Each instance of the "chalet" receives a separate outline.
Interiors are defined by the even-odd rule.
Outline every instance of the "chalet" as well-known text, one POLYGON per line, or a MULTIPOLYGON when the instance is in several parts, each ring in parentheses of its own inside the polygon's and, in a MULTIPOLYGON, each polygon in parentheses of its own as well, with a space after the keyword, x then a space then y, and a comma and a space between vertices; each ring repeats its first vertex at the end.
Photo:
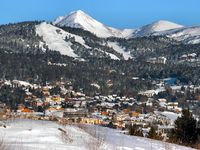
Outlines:
POLYGON ((146 90, 148 91, 140 92, 138 93, 141 95, 145 95, 143 96, 151 97, 155 95, 156 93, 156 91, 154 90, 146 90))
POLYGON ((79 118, 83 118, 88 116, 88 110, 86 109, 71 109, 67 108, 69 109, 65 109, 63 115, 64 118, 71 119, 75 121, 76 120, 79 118))
POLYGON ((164 57, 158 57, 157 62, 158 63, 162 64, 166 64, 167 59, 164 57))
POLYGON ((60 95, 54 95, 53 97, 52 95, 52 100, 54 101, 58 101, 56 102, 61 101, 61 99, 60 95))
POLYGON ((183 55, 178 59, 181 60, 187 60, 187 55, 183 54, 185 55, 183 55))
POLYGON ((146 61, 153 64, 166 64, 167 59, 164 57, 157 57, 159 58, 154 57, 152 58, 150 58, 146 61))
POLYGON ((167 104, 167 100, 165 99, 158 99, 159 105, 161 107, 166 108, 167 104))
POLYGON ((158 60, 154 57, 155 58, 149 58, 147 61, 147 62, 155 64, 157 61, 158 60))
POLYGON ((168 102, 167 105, 167 109, 172 111, 178 109, 178 102, 168 102))
POLYGON ((179 56, 179 61, 191 61, 196 59, 197 58, 197 54, 196 53, 193 53, 189 54, 185 54, 180 57, 179 56))
POLYGON ((21 110, 21 113, 32 113, 33 111, 31 109, 25 108, 21 110))
POLYGON ((93 124, 98 125, 102 125, 103 121, 103 120, 96 118, 81 118, 81 123, 93 124))
POLYGON ((139 117, 140 113, 135 111, 134 110, 131 114, 132 117, 139 117))
POLYGON ((16 87, 33 87, 31 84, 25 81, 13 80, 12 83, 13 86, 16 87))
POLYGON ((25 110, 25 106, 23 104, 19 104, 17 110, 17 112, 21 112, 24 108, 25 110))
POLYGON ((45 102, 51 102, 52 101, 51 97, 47 96, 45 96, 44 100, 45 98, 45 102))
POLYGON ((109 113, 107 111, 103 111, 102 110, 101 115, 106 116, 108 116, 109 113))
POLYGON ((42 94, 47 97, 50 95, 49 89, 46 87, 45 86, 42 90, 42 94))

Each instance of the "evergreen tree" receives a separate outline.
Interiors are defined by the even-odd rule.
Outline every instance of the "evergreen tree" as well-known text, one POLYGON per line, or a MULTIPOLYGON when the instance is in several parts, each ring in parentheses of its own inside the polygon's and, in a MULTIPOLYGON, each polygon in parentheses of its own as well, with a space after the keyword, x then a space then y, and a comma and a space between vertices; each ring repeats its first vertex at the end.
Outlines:
POLYGON ((182 112, 182 116, 178 118, 175 122, 175 128, 173 132, 173 134, 171 138, 176 138, 171 140, 174 140, 181 144, 192 145, 196 143, 198 139, 198 133, 197 122, 194 118, 192 114, 188 109, 184 109, 182 112))
POLYGON ((141 136, 142 138, 143 134, 142 131, 135 125, 130 125, 128 129, 129 129, 129 135, 137 136, 141 136))
POLYGON ((150 131, 149 132, 147 137, 153 139, 157 140, 161 140, 164 138, 160 135, 162 134, 157 133, 155 127, 151 127, 150 131))

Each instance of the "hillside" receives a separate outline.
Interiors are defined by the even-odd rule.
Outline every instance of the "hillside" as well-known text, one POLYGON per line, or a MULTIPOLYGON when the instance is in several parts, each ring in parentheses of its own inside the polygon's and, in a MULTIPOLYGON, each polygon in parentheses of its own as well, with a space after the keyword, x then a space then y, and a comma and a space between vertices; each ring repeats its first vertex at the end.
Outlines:
POLYGON ((139 150, 137 149, 146 150, 156 149, 159 150, 165 149, 184 150, 190 150, 191 148, 176 145, 148 139, 144 138, 136 137, 125 135, 121 133, 117 130, 95 126, 88 126, 89 132, 87 133, 85 129, 81 129, 75 126, 71 126, 67 125, 66 127, 60 125, 54 122, 45 121, 23 120, 15 120, 13 121, 9 121, 6 128, 1 127, 0 130, 3 136, 3 140, 4 144, 8 145, 9 148, 14 148, 16 150, 24 149, 29 150, 36 150, 34 149, 43 150, 47 149, 50 150, 92 150, 96 149, 103 150, 113 150, 117 149, 119 150, 123 149, 130 150, 139 150))
MULTIPOLYGON (((146 90, 156 88, 151 81, 169 77, 177 77, 181 84, 186 84, 191 83, 197 85, 200 83, 198 75, 199 69, 200 44, 198 42, 199 27, 187 27, 166 21, 159 21, 134 30, 135 34, 137 30, 138 36, 126 38, 112 37, 100 37, 93 32, 83 27, 85 23, 90 24, 96 21, 82 11, 78 11, 62 17, 54 24, 43 21, 34 21, 9 24, 0 26, 0 77, 3 79, 12 80, 16 79, 30 82, 31 83, 45 84, 48 82, 53 82, 63 80, 71 83, 78 92, 81 88, 90 96, 96 93, 109 94, 135 94, 142 90, 146 90), (148 63, 152 60, 162 58, 166 59, 166 64, 158 63, 148 63), (67 22, 73 23, 71 25, 61 26, 57 22, 65 24, 67 22), (71 26, 75 22, 83 25, 81 26, 71 26), (95 88, 92 84, 96 84, 101 88, 95 88), (191 55, 196 57, 193 59, 188 59, 191 55), (133 77, 137 77, 141 80, 133 80, 133 77), (144 33, 144 36, 139 36, 139 33, 144 33), (84 19, 94 20, 88 22, 84 19), (182 56, 187 60, 182 61, 182 56)), ((119 30, 128 34, 131 30, 119 30)), ((103 27, 108 28, 102 24, 103 27)), ((96 31, 102 31, 98 29, 96 31)))
POLYGON ((134 31, 136 32, 133 33, 133 37, 138 37, 149 36, 155 33, 163 32, 171 30, 183 28, 184 26, 171 22, 163 20, 160 20, 144 26, 134 31))
POLYGON ((90 32, 98 36, 99 37, 103 38, 115 36, 113 37, 124 37, 123 32, 123 31, 110 27, 109 27, 94 19, 90 16, 84 12, 80 10, 72 12, 69 15, 63 16, 58 17, 53 23, 55 25, 63 27, 63 26, 68 27, 76 28, 80 28, 90 32))
MULTIPOLYGON (((173 61, 179 57, 184 54, 190 53, 194 53, 198 54, 199 52, 198 36, 193 40, 198 44, 184 44, 179 40, 183 35, 175 40, 169 37, 171 36, 176 36, 172 34, 168 36, 162 35, 157 36, 141 37, 127 39, 121 38, 100 38, 89 32, 85 30, 76 28, 66 27, 58 27, 48 23, 44 22, 23 22, 19 23, 0 26, 0 32, 1 36, 0 41, 0 50, 4 52, 25 53, 45 53, 49 50, 58 51, 60 54, 69 56, 69 57, 85 59, 85 60, 93 58, 109 58, 115 60, 141 59, 145 60, 151 57, 155 57, 164 56, 173 61)), ((195 33, 188 29, 188 34, 195 33)), ((189 42, 186 35, 186 37, 184 37, 185 41, 189 42)), ((198 33, 194 34, 197 35, 198 33)))
POLYGON ((56 19, 53 23, 55 25, 61 27, 66 27, 79 28, 92 33, 99 37, 104 38, 112 37, 121 38, 125 38, 127 39, 141 37, 158 36, 163 35, 175 40, 180 41, 186 44, 196 44, 200 42, 199 26, 196 26, 188 27, 172 22, 165 20, 159 20, 154 22, 135 29, 118 29, 104 25, 104 24, 96 20, 84 12, 80 10, 78 10, 64 16, 61 16, 56 19))
POLYGON ((130 59, 137 60, 147 60, 152 57, 164 57, 168 58, 169 62, 174 62, 180 57, 185 54, 194 53, 199 54, 199 46, 200 48, 199 40, 200 34, 199 26, 187 27, 171 22, 160 20, 136 29, 123 29, 121 30, 109 27, 94 19, 84 12, 79 10, 58 18, 52 23, 36 21, 25 22, 3 25, 0 26, 0 50, 5 52, 24 53, 45 53, 50 50, 59 52, 60 54, 81 60, 87 60, 93 58, 107 58, 115 60, 126 60, 130 59))

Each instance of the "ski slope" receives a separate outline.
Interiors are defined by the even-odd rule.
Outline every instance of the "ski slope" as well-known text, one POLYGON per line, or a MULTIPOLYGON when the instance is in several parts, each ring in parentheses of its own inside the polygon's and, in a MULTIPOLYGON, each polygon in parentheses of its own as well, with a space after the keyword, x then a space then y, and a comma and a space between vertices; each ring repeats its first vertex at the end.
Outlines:
POLYGON ((130 53, 131 52, 126 52, 125 49, 120 46, 119 45, 117 42, 108 42, 108 46, 111 47, 117 52, 123 55, 123 56, 125 60, 131 59, 132 57, 130 53))
POLYGON ((69 33, 63 30, 45 22, 42 23, 36 26, 36 32, 39 36, 43 37, 44 42, 45 40, 46 45, 48 45, 49 49, 53 50, 58 51, 63 55, 65 55, 76 58, 77 57, 79 57, 73 52, 75 51, 71 48, 72 44, 70 41, 65 41, 66 36, 67 37, 70 38, 74 37, 76 42, 81 44, 82 45, 87 48, 91 48, 85 44, 85 42, 82 37, 75 35, 69 33))

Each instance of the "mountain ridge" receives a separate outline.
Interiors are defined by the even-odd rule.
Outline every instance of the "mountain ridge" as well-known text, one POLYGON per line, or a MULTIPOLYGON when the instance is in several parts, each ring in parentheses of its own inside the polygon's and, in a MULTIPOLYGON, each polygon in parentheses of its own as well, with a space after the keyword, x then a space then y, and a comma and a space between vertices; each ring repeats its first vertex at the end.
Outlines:
POLYGON ((54 24, 39 21, 33 22, 27 22, 0 26, 0 32, 1 36, 0 40, 1 44, 0 48, 4 51, 11 52, 23 52, 27 53, 30 52, 35 53, 39 52, 43 53, 49 50, 56 51, 63 55, 65 55, 77 59, 83 59, 87 60, 91 58, 109 58, 115 60, 125 60, 141 58, 146 59, 149 57, 156 57, 163 56, 171 58, 171 55, 177 55, 176 58, 180 55, 187 51, 198 53, 198 45, 200 42, 200 26, 187 27, 163 20, 149 24, 138 29, 128 29, 120 30, 110 27, 108 27, 97 21, 81 11, 75 11, 66 16, 60 17, 54 21, 54 24), (99 37, 94 32, 101 33, 101 28, 95 28, 95 24, 91 24, 93 32, 83 26, 86 20, 86 25, 90 26, 89 23, 96 23, 106 31, 106 37, 99 37), (61 22, 64 23, 72 23, 65 27, 61 27, 56 24, 61 22), (69 20, 72 22, 64 22, 69 20))
POLYGON ((200 26, 196 26, 196 28, 192 27, 188 27, 178 24, 165 20, 161 20, 155 21, 149 24, 148 24, 136 29, 119 29, 107 26, 100 22, 96 20, 81 10, 77 10, 79 11, 74 11, 67 15, 58 17, 53 23, 55 25, 61 27, 66 26, 64 27, 80 28, 84 30, 88 31, 94 34, 99 37, 104 38, 112 37, 123 38, 130 39, 128 38, 144 37, 162 35, 167 36, 176 40, 181 41, 180 39, 184 36, 184 42, 192 44, 193 43, 195 44, 200 42, 200 26), (186 36, 183 35, 185 32, 186 36), (180 34, 175 34, 175 33, 179 33, 180 34))
POLYGON ((169 21, 163 20, 158 20, 160 21, 156 21, 149 24, 141 27, 142 28, 137 29, 135 33, 134 32, 134 37, 138 37, 151 35, 151 34, 155 33, 168 31, 177 29, 184 28, 184 26, 182 25, 177 24, 169 21))
POLYGON ((53 23, 55 25, 63 27, 61 26, 63 26, 75 28, 81 28, 97 35, 97 36, 105 38, 105 37, 116 36, 122 36, 121 33, 122 35, 121 31, 112 27, 105 26, 105 25, 94 19, 93 18, 82 11, 80 10, 76 11, 71 12, 69 15, 67 15, 58 17, 53 23))

